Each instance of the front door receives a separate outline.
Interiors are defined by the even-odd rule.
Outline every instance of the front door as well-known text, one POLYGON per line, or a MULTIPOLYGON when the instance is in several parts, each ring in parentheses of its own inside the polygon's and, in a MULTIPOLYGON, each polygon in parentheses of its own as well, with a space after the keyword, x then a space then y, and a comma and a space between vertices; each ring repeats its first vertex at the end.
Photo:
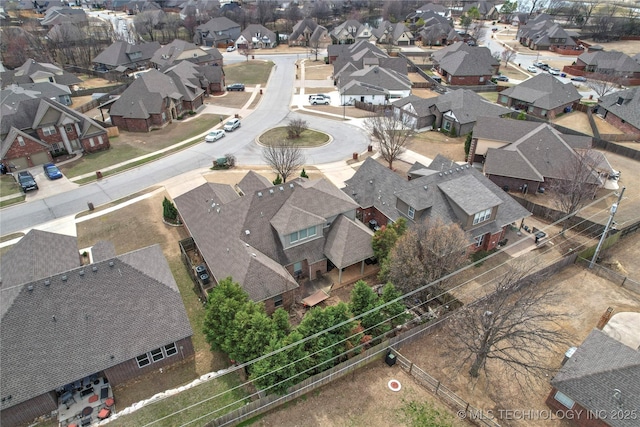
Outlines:
POLYGON ((293 267, 294 273, 294 277, 298 278, 299 277, 302 275, 302 262, 298 262, 294 263, 294 269, 293 267))

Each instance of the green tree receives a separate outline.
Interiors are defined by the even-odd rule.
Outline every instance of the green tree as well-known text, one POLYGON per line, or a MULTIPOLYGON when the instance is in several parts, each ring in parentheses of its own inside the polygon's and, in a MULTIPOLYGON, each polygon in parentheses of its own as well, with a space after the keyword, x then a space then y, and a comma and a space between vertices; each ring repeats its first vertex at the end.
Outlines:
MULTIPOLYGON (((270 393, 285 394, 288 388, 302 381, 310 375, 305 372, 309 363, 307 358, 308 352, 304 349, 305 343, 300 343, 278 352, 253 364, 251 377, 253 382, 259 389, 266 390, 270 393)), ((303 339, 302 333, 293 330, 288 336, 283 339, 274 341, 265 351, 267 353, 277 351, 289 345, 297 343, 303 339)))
POLYGON ((175 221, 178 215, 178 213, 177 209, 174 204, 170 200, 165 197, 164 196, 163 205, 163 216, 165 219, 175 221))
POLYGON ((512 2, 508 0, 505 0, 501 9, 500 8, 500 13, 504 15, 511 14, 517 11, 518 4, 516 0, 512 2))
POLYGON ((238 283, 233 282, 232 278, 228 277, 218 283, 209 295, 206 311, 203 330, 207 342, 210 344, 211 350, 217 350, 224 351, 225 347, 225 337, 234 324, 236 313, 243 309, 244 305, 249 301, 247 293, 242 289, 238 283))
POLYGON ((402 300, 400 300, 390 303, 390 302, 395 300, 402 296, 402 292, 395 287, 392 283, 387 283, 383 288, 381 297, 381 301, 386 304, 381 310, 384 318, 389 319, 392 327, 403 324, 411 318, 411 315, 407 313, 406 307, 402 300))
POLYGON ((272 340, 282 338, 282 336, 276 332, 276 326, 273 320, 266 313, 262 304, 249 301, 242 306, 236 313, 233 321, 225 333, 224 345, 222 349, 232 360, 241 363, 247 362, 261 356, 272 340))
POLYGON ((301 172, 300 177, 305 178, 309 178, 309 177, 304 168, 303 168, 301 172))
POLYGON ((275 180, 271 182, 274 184, 272 185, 278 185, 282 184, 282 179, 279 174, 278 174, 275 180))
POLYGON ((380 262, 384 261, 400 236, 403 235, 407 227, 406 219, 400 217, 397 221, 387 226, 384 226, 374 233, 372 244, 373 251, 375 256, 380 262))
POLYGON ((467 134, 464 145, 465 155, 466 159, 469 160, 468 157, 469 156, 472 139, 472 132, 471 132, 467 134))
POLYGON ((526 120, 526 113, 523 111, 519 111, 521 112, 517 115, 516 119, 519 120, 526 120))

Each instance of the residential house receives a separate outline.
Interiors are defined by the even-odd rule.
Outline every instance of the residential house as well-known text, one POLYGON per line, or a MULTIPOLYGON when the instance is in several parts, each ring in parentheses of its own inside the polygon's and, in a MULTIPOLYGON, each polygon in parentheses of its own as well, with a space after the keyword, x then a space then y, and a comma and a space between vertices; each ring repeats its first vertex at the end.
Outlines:
POLYGON ((237 40, 241 33, 241 29, 240 25, 223 16, 219 17, 213 18, 204 24, 197 26, 194 39, 194 43, 201 46, 218 47, 223 48, 232 45, 237 40))
POLYGON ((604 118, 606 121, 627 134, 632 134, 640 138, 640 88, 636 87, 616 92, 606 95, 599 99, 598 104, 594 112, 604 118))
MULTIPOLYGON (((175 280, 159 245, 149 247, 117 256, 112 246, 101 245, 104 258, 94 257, 91 265, 81 265, 76 238, 32 229, 1 258, 0 265, 2 280, 0 287, 0 312, 2 324, 0 331, 0 355, 3 361, 0 376, 0 421, 3 427, 25 425, 44 415, 57 411, 61 418, 65 406, 58 402, 67 389, 73 400, 81 398, 73 384, 77 382, 84 391, 84 379, 92 378, 113 387, 132 379, 195 356, 191 339, 193 333, 175 280), (43 256, 43 248, 53 249, 43 256)), ((60 419, 61 424, 66 425, 71 419, 60 419)))
POLYGON ((336 81, 342 72, 349 72, 361 69, 370 66, 380 66, 403 74, 407 72, 407 62, 405 58, 399 57, 391 57, 385 52, 371 43, 362 41, 349 45, 329 45, 327 50, 329 58, 329 64, 334 65, 334 71, 333 76, 336 81))
POLYGON ((108 149, 110 145, 106 129, 94 120, 68 107, 53 100, 40 97, 36 93, 30 94, 26 92, 22 95, 32 95, 36 97, 24 96, 20 99, 15 98, 10 102, 0 104, 2 119, 0 123, 0 159, 10 170, 23 169, 51 162, 54 156, 65 153, 82 152, 90 153, 108 149))
POLYGON ((429 127, 443 130, 456 135, 466 135, 472 131, 478 117, 502 117, 511 113, 510 109, 492 103, 471 90, 459 89, 431 98, 422 98, 412 95, 394 102, 393 104, 398 114, 409 115, 417 129, 429 127))
POLYGON ((367 41, 375 44, 377 37, 374 35, 373 30, 368 23, 362 24, 359 21, 350 19, 335 27, 330 33, 329 32, 334 44, 352 44, 361 41, 367 41))
POLYGON ((125 73, 151 68, 153 64, 151 60, 155 52, 161 48, 160 44, 156 41, 147 43, 135 44, 131 44, 124 41, 116 41, 96 56, 92 61, 95 70, 103 72, 114 71, 125 73))
MULTIPOLYGON (((218 11, 220 6, 219 1, 215 0, 188 0, 185 2, 179 0, 176 2, 177 6, 180 10, 180 17, 183 21, 188 17, 193 17, 200 20, 200 17, 212 14, 218 11)), ((169 5, 165 5, 165 7, 173 7, 169 5)))
POLYGON ((23 84, 49 82, 64 85, 70 88, 74 86, 82 83, 82 80, 70 73, 51 63, 39 63, 32 59, 28 59, 19 67, 14 70, 8 70, 0 73, 0 83, 3 88, 12 84, 23 84))
POLYGON ((249 24, 235 42, 235 46, 239 49, 244 49, 248 48, 257 49, 266 49, 273 48, 277 46, 276 34, 272 31, 261 25, 257 24, 249 24))
POLYGON ((72 105, 71 90, 66 86, 48 82, 42 82, 40 83, 27 83, 18 85, 14 84, 2 90, 0 98, 0 103, 11 105, 26 99, 37 98, 42 98, 51 99, 56 101, 63 105, 68 106, 72 105))
MULTIPOLYGON (((505 189, 527 193, 543 192, 552 181, 567 179, 566 169, 579 161, 577 151, 591 149, 592 137, 562 134, 547 123, 542 123, 500 118, 488 118, 480 117, 474 126, 469 156, 469 163, 478 162, 484 164, 483 171, 486 176, 497 185, 505 189)), ((594 170, 589 182, 594 187, 594 191, 604 183, 598 171, 594 170)))
POLYGON ((223 57, 216 47, 208 47, 198 46, 192 43, 177 39, 167 45, 163 46, 154 52, 150 61, 159 69, 172 65, 180 61, 188 61, 198 65, 208 65, 223 66, 223 57))
POLYGON ((552 389, 546 400, 546 404, 557 414, 579 427, 633 427, 638 425, 637 417, 623 414, 633 414, 640 406, 640 351, 636 348, 631 347, 602 331, 594 329, 566 361, 551 381, 552 389), (611 414, 621 414, 617 416, 611 414))
POLYGON ((448 8, 440 4, 430 3, 426 3, 416 9, 415 13, 413 13, 407 16, 407 19, 412 20, 416 17, 421 18, 423 13, 433 12, 444 18, 451 18, 451 10, 448 8))
POLYGON ((331 38, 328 31, 325 27, 319 25, 311 18, 306 18, 297 22, 288 38, 288 42, 289 46, 303 46, 316 47, 322 49, 327 48, 332 42, 331 38))
MULTIPOLYGON (((180 80, 185 85, 191 85, 194 92, 199 92, 194 88, 198 87, 202 89, 206 95, 217 92, 224 92, 226 86, 225 81, 225 76, 223 67, 205 65, 205 66, 196 65, 188 61, 183 61, 162 70, 163 74, 170 75, 174 80, 180 80)), ((195 105, 190 106, 195 108, 195 105)))
POLYGON ((546 14, 542 14, 529 20, 527 24, 519 27, 516 37, 522 45, 526 46, 533 50, 548 50, 567 55, 579 55, 584 51, 584 47, 578 43, 578 34, 574 32, 565 30, 559 24, 554 22, 552 17, 546 14))
POLYGON ((136 15, 140 13, 146 12, 152 15, 157 22, 162 22, 162 21, 166 15, 162 8, 159 4, 154 1, 148 0, 132 0, 123 5, 122 9, 129 15, 136 15))
POLYGON ((202 106, 205 92, 202 88, 200 82, 194 81, 192 71, 185 68, 176 66, 176 68, 170 67, 166 74, 156 70, 151 70, 140 75, 121 95, 110 107, 109 113, 113 124, 121 129, 133 132, 146 132, 163 127, 190 111, 195 111, 202 106), (186 77, 179 74, 180 70, 186 70, 186 77))
POLYGON ((582 53, 576 60, 576 64, 572 67, 583 70, 586 73, 592 73, 629 79, 640 79, 640 64, 629 56, 621 52, 615 51, 595 51, 582 53))
POLYGON ((430 219, 439 219, 448 224, 458 223, 469 236, 470 249, 474 251, 495 249, 503 239, 509 225, 517 223, 531 214, 505 192, 470 165, 459 165, 439 154, 428 166, 416 163, 410 168, 407 180, 371 158, 367 158, 363 164, 359 167, 354 176, 345 182, 346 186, 343 191, 355 200, 360 206, 355 215, 359 220, 374 227, 383 226, 404 217, 410 225, 430 219))
POLYGON ((465 37, 460 34, 449 24, 440 22, 435 19, 429 18, 425 23, 425 24, 420 30, 418 34, 418 39, 421 40, 423 46, 438 46, 442 45, 445 46, 460 41, 464 41, 465 37))
POLYGON ((449 85, 482 85, 491 84, 491 77, 499 72, 500 62, 492 56, 491 51, 485 47, 473 47, 461 42, 456 42, 432 54, 434 65, 438 72, 449 85))
POLYGON ((497 8, 495 3, 490 1, 480 0, 481 1, 463 2, 463 13, 468 13, 470 9, 475 7, 478 11, 480 15, 480 19, 485 20, 496 20, 499 16, 499 12, 497 8))
POLYGON ((73 8, 66 6, 53 6, 55 7, 50 7, 46 10, 44 18, 40 20, 40 24, 45 27, 51 27, 55 25, 63 25, 86 24, 88 21, 87 15, 83 9, 73 8))
POLYGON ((544 118, 553 119, 559 114, 572 111, 582 97, 575 87, 570 82, 564 83, 550 74, 546 73, 540 73, 524 81, 501 92, 498 97, 498 103, 514 109, 525 111, 526 113, 537 117, 544 118))
POLYGON ((406 46, 415 44, 415 38, 409 29, 405 25, 403 22, 393 23, 386 21, 382 21, 376 29, 373 29, 373 33, 377 38, 377 43, 381 45, 392 46, 406 46))
POLYGON ((367 67, 350 73, 341 75, 337 86, 341 96, 343 104, 350 104, 354 101, 365 102, 377 105, 384 105, 395 99, 402 98, 410 95, 411 91, 411 82, 406 74, 402 74, 390 69, 386 69, 376 65, 376 66, 367 67))
POLYGON ((215 282, 230 276, 241 285, 253 301, 264 302, 267 312, 272 313, 277 307, 290 308, 299 292, 298 280, 304 278, 315 279, 334 267, 341 269, 354 264, 363 264, 365 260, 373 256, 371 245, 372 232, 355 219, 357 204, 325 179, 311 180, 298 179, 275 186, 253 176, 237 184, 244 196, 230 194, 233 190, 222 184, 206 183, 174 199, 184 224, 215 282))

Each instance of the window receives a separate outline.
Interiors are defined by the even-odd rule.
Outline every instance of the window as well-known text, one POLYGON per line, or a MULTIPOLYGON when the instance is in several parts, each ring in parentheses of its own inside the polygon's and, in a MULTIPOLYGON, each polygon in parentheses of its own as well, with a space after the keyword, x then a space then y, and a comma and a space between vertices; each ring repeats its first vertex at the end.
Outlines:
POLYGON ((69 124, 65 126, 65 129, 67 133, 69 133, 73 132, 73 125, 69 124))
POLYGON ((474 225, 487 220, 491 217, 492 208, 485 210, 475 214, 473 222, 474 225))
POLYGON ((533 112, 534 110, 534 106, 532 105, 531 104, 528 108, 528 112, 533 112))
POLYGON ((564 394, 559 391, 557 391, 554 397, 554 399, 569 409, 573 408, 575 402, 570 398, 564 394))
POLYGON ((155 362, 162 360, 164 357, 164 355, 161 348, 157 348, 159 349, 152 350, 150 353, 152 360, 155 362))
POLYGON ((298 241, 299 240, 298 236, 298 232, 294 232, 290 234, 290 242, 293 243, 298 241))
POLYGON ((42 128, 43 135, 46 136, 53 135, 57 133, 55 126, 48 126, 42 128))
POLYGON ((302 240, 315 236, 317 232, 316 227, 317 226, 313 226, 308 228, 294 232, 290 234, 290 243, 294 243, 300 240, 302 240))
POLYGON ((151 363, 149 358, 147 354, 146 354, 136 357, 137 365, 138 363, 139 368, 141 368, 150 364, 151 363))
POLYGON ((500 98, 500 102, 504 104, 507 104, 508 102, 508 97, 504 95, 501 95, 500 98))
POLYGON ((283 299, 281 295, 279 295, 273 298, 274 305, 275 307, 279 307, 283 305, 283 299))
POLYGON ((410 219, 414 219, 415 213, 415 209, 413 207, 409 206, 408 211, 408 216, 410 219))
POLYGON ((25 142, 23 137, 22 136, 18 136, 17 138, 19 146, 25 146, 25 142))
POLYGON ((444 124, 444 129, 448 131, 449 130, 451 129, 451 122, 447 121, 445 121, 444 124))
POLYGON ((169 357, 177 353, 177 348, 175 343, 171 343, 171 344, 165 346, 164 348, 166 356, 169 357))
POLYGON ((95 143, 93 138, 90 138, 89 141, 89 143, 91 147, 95 147, 95 143))
POLYGON ((309 237, 312 237, 316 235, 316 226, 313 226, 308 228, 308 233, 309 237))
POLYGON ((483 243, 484 239, 484 235, 482 235, 474 238, 475 242, 475 246, 477 247, 481 247, 483 243))
POLYGON ((299 239, 304 239, 308 237, 307 234, 308 229, 303 229, 298 232, 299 236, 299 239))
POLYGON ((541 116, 545 117, 547 114, 547 110, 543 109, 541 111, 541 116))
POLYGON ((101 135, 98 136, 98 141, 99 145, 102 145, 103 144, 103 140, 101 135))

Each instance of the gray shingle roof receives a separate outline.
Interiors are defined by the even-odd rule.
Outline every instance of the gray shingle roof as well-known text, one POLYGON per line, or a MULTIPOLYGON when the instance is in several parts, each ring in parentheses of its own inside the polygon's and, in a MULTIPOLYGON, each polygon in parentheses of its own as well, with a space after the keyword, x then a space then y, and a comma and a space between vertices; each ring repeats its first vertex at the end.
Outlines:
POLYGON ((253 37, 258 37, 262 39, 266 37, 270 43, 275 43, 277 42, 276 38, 276 34, 272 31, 261 25, 257 24, 249 24, 241 34, 245 37, 246 40, 251 41, 253 37))
POLYGON ((345 268, 357 262, 373 257, 374 255, 371 242, 374 233, 359 221, 350 219, 343 215, 339 215, 333 223, 327 235, 324 252, 329 260, 338 268, 345 268))
POLYGON ((272 183, 265 177, 253 171, 249 171, 242 179, 238 184, 238 188, 245 194, 250 194, 255 192, 272 186, 272 183))
POLYGON ((2 317, 1 342, 0 351, 3 367, 0 373, 0 386, 4 395, 13 395, 9 405, 3 403, 3 409, 126 361, 152 350, 192 335, 192 331, 175 281, 159 246, 155 245, 87 266, 47 276, 48 286, 42 278, 21 287, 10 308, 2 317))
POLYGON ((439 183, 438 187, 447 197, 464 211, 467 215, 473 215, 486 209, 501 205, 503 201, 496 196, 493 192, 481 184, 477 178, 471 175, 464 175, 445 182, 439 183))
POLYGON ((406 74, 402 74, 395 71, 386 69, 379 66, 373 66, 352 72, 348 75, 340 77, 340 87, 344 89, 344 94, 355 94, 349 91, 350 87, 357 83, 360 87, 369 85, 383 92, 393 90, 399 91, 411 89, 411 83, 406 74))
POLYGON ((14 70, 1 72, 0 75, 0 82, 3 88, 11 84, 34 83, 32 76, 39 73, 42 77, 49 76, 53 78, 56 83, 68 86, 82 83, 81 79, 51 63, 39 63, 32 59, 27 59, 24 64, 14 70))
POLYGON ((600 98, 598 105, 598 110, 602 109, 606 110, 640 130, 640 88, 631 88, 625 90, 612 93, 600 98))
POLYGON ((165 98, 171 98, 177 101, 182 100, 182 95, 171 77, 162 73, 157 70, 151 70, 140 75, 122 94, 119 99, 112 104, 110 111, 110 115, 121 116, 128 118, 146 119, 152 114, 160 114, 163 110, 163 105, 165 98))
POLYGON ((492 117, 498 117, 511 112, 510 109, 490 102, 485 99, 473 91, 465 89, 460 89, 446 93, 435 98, 435 107, 442 113, 451 112, 459 123, 463 124, 475 122, 479 116, 492 117))
POLYGON ((410 104, 413 109, 418 117, 423 117, 427 116, 432 115, 430 108, 435 104, 436 98, 425 98, 419 97, 415 95, 409 95, 409 96, 397 100, 391 103, 396 107, 406 109, 408 108, 406 106, 410 104))
POLYGON ((137 44, 132 44, 122 41, 116 41, 105 49, 92 60, 93 63, 104 64, 108 66, 115 67, 122 65, 126 66, 140 62, 150 61, 154 54, 161 46, 157 41, 153 42, 137 44), (140 57, 136 56, 140 53, 140 57))
MULTIPOLYGON (((615 413, 619 410, 631 410, 640 408, 640 352, 623 344, 599 330, 594 329, 560 370, 551 381, 552 385, 586 409, 593 411, 603 411, 608 415, 615 413), (619 389, 619 397, 613 394, 619 389)), ((609 417, 605 420, 607 424, 613 427, 635 427, 639 424, 635 417, 609 417)))
POLYGON ((491 51, 485 47, 472 47, 463 42, 457 42, 436 52, 432 55, 433 59, 438 63, 438 66, 453 76, 479 76, 490 75, 494 73, 495 68, 499 66, 499 62, 491 55, 491 51))
POLYGON ((577 58, 588 65, 595 65, 597 70, 603 72, 634 73, 640 71, 640 64, 624 53, 616 51, 598 51, 594 52, 585 52, 577 58))
POLYGON ((571 83, 563 83, 552 75, 547 73, 539 73, 517 85, 509 88, 501 92, 500 95, 504 95, 515 100, 519 100, 533 105, 539 108, 550 110, 560 106, 576 102, 581 99, 581 95, 571 83))
POLYGON ((182 40, 176 39, 169 44, 162 47, 154 52, 151 61, 161 68, 174 64, 180 61, 189 61, 198 64, 204 64, 216 62, 222 59, 222 55, 215 46, 209 48, 196 45, 182 40))
POLYGON ((302 35, 304 35, 305 31, 312 34, 318 26, 315 20, 311 18, 306 18, 299 21, 295 24, 289 37, 291 39, 296 39, 302 35))

